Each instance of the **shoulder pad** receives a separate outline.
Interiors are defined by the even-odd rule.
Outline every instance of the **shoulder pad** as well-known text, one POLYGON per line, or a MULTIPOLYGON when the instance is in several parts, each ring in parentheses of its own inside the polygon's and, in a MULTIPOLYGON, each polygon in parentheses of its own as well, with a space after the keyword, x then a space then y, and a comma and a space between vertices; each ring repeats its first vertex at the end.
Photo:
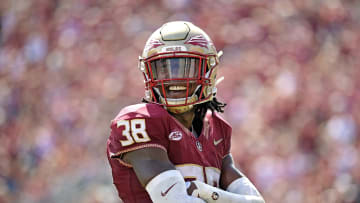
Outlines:
POLYGON ((223 125, 226 126, 226 127, 231 129, 232 128, 230 124, 223 118, 220 116, 218 112, 214 111, 212 114, 212 118, 223 125))
POLYGON ((116 117, 115 120, 119 118, 123 119, 140 118, 159 118, 163 117, 168 116, 168 112, 160 105, 156 104, 142 103, 141 104, 129 105, 131 106, 124 107, 116 117))

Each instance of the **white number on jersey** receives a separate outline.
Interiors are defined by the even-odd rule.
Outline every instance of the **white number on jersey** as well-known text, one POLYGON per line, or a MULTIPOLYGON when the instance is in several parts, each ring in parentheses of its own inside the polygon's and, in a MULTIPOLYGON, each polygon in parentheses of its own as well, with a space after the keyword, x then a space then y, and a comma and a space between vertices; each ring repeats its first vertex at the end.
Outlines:
POLYGON ((124 131, 123 129, 122 134, 125 138, 125 140, 120 140, 120 142, 123 147, 131 145, 135 143, 147 142, 151 140, 146 131, 146 126, 145 119, 135 119, 131 120, 121 120, 117 121, 117 126, 118 128, 122 126, 124 126, 124 131))

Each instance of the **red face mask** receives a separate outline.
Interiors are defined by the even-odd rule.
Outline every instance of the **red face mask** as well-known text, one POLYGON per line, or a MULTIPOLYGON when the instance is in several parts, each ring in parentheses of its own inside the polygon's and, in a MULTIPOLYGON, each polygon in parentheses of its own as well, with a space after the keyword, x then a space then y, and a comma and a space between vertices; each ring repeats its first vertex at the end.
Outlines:
POLYGON ((146 83, 163 99, 166 106, 178 106, 189 105, 197 103, 203 99, 203 90, 210 84, 210 80, 207 76, 207 57, 199 54, 188 53, 184 52, 177 52, 181 55, 167 54, 157 55, 144 60, 147 70, 148 75, 146 83), (182 100, 181 104, 174 104, 174 100, 182 100), (193 98, 195 93, 197 98, 194 102, 193 98))

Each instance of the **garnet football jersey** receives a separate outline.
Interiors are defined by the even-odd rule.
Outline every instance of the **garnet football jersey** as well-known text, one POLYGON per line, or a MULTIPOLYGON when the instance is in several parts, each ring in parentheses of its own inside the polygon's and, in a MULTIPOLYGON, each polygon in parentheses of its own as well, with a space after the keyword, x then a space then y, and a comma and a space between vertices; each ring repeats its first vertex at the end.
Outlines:
POLYGON ((121 199, 125 202, 137 203, 138 202, 152 202, 144 187, 142 187, 131 165, 123 161, 118 157, 123 153, 147 147, 155 147, 160 148, 167 152, 169 159, 183 175, 185 180, 193 180, 197 179, 218 188, 223 157, 230 153, 231 126, 225 121, 215 112, 208 111, 204 119, 202 131, 198 139, 186 128, 166 111, 162 106, 155 104, 146 104, 144 103, 125 107, 116 117, 111 124, 111 134, 107 143, 107 154, 112 170, 113 180, 121 199))

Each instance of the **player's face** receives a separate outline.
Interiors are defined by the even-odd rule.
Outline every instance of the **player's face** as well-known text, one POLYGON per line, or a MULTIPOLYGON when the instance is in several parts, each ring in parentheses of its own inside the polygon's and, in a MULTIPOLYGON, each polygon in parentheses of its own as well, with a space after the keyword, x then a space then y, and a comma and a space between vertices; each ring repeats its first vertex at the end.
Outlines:
POLYGON ((176 99, 179 98, 183 98, 191 96, 194 92, 197 85, 195 80, 199 78, 199 74, 202 70, 202 66, 200 58, 164 58, 162 59, 158 59, 151 62, 151 66, 153 75, 153 79, 157 81, 162 81, 158 83, 158 87, 163 97, 172 98, 176 99))

